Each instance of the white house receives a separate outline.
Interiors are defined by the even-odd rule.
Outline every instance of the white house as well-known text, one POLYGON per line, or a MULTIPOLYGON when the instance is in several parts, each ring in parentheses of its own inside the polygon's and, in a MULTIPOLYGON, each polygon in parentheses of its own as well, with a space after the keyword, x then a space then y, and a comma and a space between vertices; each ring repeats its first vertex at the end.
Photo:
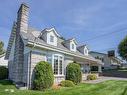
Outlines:
POLYGON ((52 66, 54 74, 55 79, 54 80, 55 83, 59 83, 60 81, 65 80, 65 78, 66 66, 70 63, 74 61, 75 61, 80 64, 83 72, 83 75, 87 73, 90 73, 90 66, 98 66, 100 69, 97 71, 101 72, 101 61, 97 60, 93 57, 88 54, 89 50, 88 49, 85 45, 78 47, 78 43, 77 42, 74 38, 66 40, 62 39, 61 35, 57 32, 55 28, 46 28, 41 31, 39 31, 35 29, 29 27, 28 21, 28 17, 29 7, 25 4, 21 4, 17 14, 17 21, 14 23, 10 37, 6 54, 6 59, 10 60, 9 61, 9 66, 8 64, 9 70, 9 79, 15 82, 16 83, 21 83, 28 87, 29 88, 31 88, 34 77, 34 68, 38 62, 43 61, 48 61, 52 66))
POLYGON ((8 60, 3 59, 5 58, 5 54, 1 54, 3 55, 0 55, 0 66, 4 66, 7 67, 8 65, 8 60))
POLYGON ((101 60, 104 64, 102 67, 104 68, 102 69, 114 69, 120 66, 121 66, 123 61, 117 57, 109 57, 108 54, 98 52, 92 51, 88 53, 90 53, 95 59, 97 59, 101 60))

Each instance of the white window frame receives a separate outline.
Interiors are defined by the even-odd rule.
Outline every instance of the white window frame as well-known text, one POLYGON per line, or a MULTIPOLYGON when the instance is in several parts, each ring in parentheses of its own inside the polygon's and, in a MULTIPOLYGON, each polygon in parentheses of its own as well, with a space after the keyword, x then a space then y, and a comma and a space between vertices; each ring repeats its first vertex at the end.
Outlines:
POLYGON ((52 63, 53 73, 54 73, 54 56, 58 56, 58 74, 54 74, 55 76, 64 76, 64 56, 59 54, 53 54, 52 57, 52 63), (60 57, 62 57, 62 74, 60 74, 60 70, 59 65, 60 64, 59 61, 60 57))
POLYGON ((54 43, 54 36, 52 35, 50 35, 50 42, 53 43, 54 43))
POLYGON ((71 49, 74 50, 75 48, 75 46, 72 42, 71 47, 71 49))

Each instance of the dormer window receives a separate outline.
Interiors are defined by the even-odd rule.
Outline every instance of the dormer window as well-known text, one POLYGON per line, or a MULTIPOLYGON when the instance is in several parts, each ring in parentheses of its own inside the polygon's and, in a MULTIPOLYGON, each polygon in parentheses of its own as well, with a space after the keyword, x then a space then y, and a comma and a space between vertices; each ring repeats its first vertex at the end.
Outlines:
POLYGON ((65 40, 64 42, 64 46, 65 46, 71 51, 76 52, 76 48, 77 44, 76 40, 73 38, 71 39, 65 40))
POLYGON ((40 38, 41 38, 48 44, 52 45, 57 46, 57 45, 58 41, 57 43, 58 39, 59 37, 60 39, 60 35, 56 32, 57 31, 53 28, 49 29, 44 29, 41 33, 40 38))
POLYGON ((50 42, 54 42, 54 36, 50 35, 50 42))
POLYGON ((72 49, 74 49, 74 44, 72 44, 72 49))
POLYGON ((86 45, 83 45, 76 48, 83 54, 88 56, 88 51, 89 53, 88 47, 87 49, 86 45))
POLYGON ((85 50, 85 54, 87 55, 88 54, 88 50, 86 48, 85 50))

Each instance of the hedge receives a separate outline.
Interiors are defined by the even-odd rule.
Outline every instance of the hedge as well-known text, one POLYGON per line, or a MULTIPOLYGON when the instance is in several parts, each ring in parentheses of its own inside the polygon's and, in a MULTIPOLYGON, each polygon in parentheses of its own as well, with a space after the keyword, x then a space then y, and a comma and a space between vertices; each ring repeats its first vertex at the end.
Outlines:
POLYGON ((8 77, 8 68, 4 67, 5 66, 0 66, 0 80, 7 79, 8 77))
POLYGON ((72 81, 68 80, 65 80, 60 82, 60 86, 65 87, 74 87, 75 85, 72 81))
POLYGON ((70 80, 71 81, 75 83, 73 84, 77 84, 81 82, 81 78, 82 78, 81 72, 80 65, 76 63, 69 63, 71 64, 67 65, 66 70, 66 80, 70 80))
POLYGON ((87 80, 96 80, 97 78, 98 77, 94 74, 91 74, 87 76, 87 80))
POLYGON ((49 88, 53 85, 54 81, 54 76, 53 71, 51 66, 52 65, 47 62, 43 61, 42 61, 38 63, 35 68, 35 75, 33 85, 34 83, 34 89, 39 90, 43 90, 49 88))

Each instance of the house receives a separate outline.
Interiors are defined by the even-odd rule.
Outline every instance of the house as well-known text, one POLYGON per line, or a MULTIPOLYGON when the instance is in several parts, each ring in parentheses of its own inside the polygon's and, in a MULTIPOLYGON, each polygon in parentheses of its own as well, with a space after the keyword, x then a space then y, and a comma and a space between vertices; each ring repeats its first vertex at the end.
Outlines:
POLYGON ((3 59, 5 58, 5 53, 1 55, 0 56, 0 66, 4 66, 7 67, 8 65, 8 60, 3 59))
POLYGON ((105 64, 101 67, 104 69, 114 69, 120 66, 121 66, 122 62, 122 60, 117 57, 109 57, 108 54, 98 52, 92 51, 90 52, 89 53, 96 59, 102 60, 101 61, 105 64))
POLYGON ((98 71, 101 72, 101 61, 97 60, 93 57, 88 54, 88 49, 85 45, 77 47, 78 44, 75 38, 67 39, 69 40, 64 40, 60 34, 59 35, 55 28, 46 28, 41 31, 39 31, 33 28, 30 28, 28 23, 28 19, 29 7, 25 4, 21 4, 17 14, 17 21, 15 22, 14 23, 8 44, 7 50, 5 58, 9 60, 9 65, 8 63, 9 71, 9 79, 16 83, 21 83, 28 87, 29 88, 31 88, 34 77, 34 68, 38 62, 42 61, 46 61, 50 63, 52 66, 54 74, 55 80, 54 78, 54 83, 58 83, 63 80, 65 80, 65 78, 66 66, 70 63, 74 61, 75 61, 81 65, 81 68, 83 72, 83 74, 88 73, 90 73, 90 66, 95 66, 95 65, 99 67, 98 71))

